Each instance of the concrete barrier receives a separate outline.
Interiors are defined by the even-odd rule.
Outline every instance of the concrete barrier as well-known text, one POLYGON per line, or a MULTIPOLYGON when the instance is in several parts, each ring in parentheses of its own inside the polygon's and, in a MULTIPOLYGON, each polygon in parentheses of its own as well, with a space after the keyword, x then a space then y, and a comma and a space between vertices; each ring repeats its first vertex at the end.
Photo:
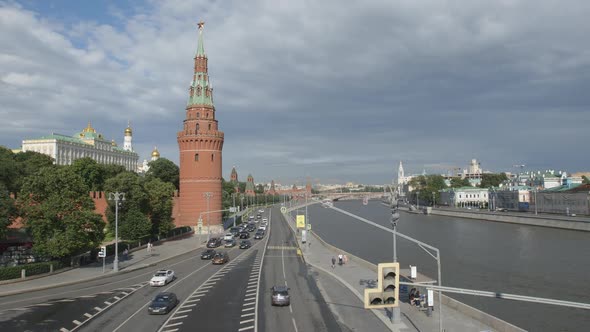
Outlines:
MULTIPOLYGON (((436 215, 449 216, 470 219, 474 219, 508 223, 545 227, 590 232, 590 223, 581 221, 570 221, 553 219, 549 217, 542 216, 540 217, 504 215, 496 213, 475 213, 459 211, 453 211, 441 209, 431 209, 431 215, 436 215)), ((399 210, 406 211, 401 209, 399 210)))

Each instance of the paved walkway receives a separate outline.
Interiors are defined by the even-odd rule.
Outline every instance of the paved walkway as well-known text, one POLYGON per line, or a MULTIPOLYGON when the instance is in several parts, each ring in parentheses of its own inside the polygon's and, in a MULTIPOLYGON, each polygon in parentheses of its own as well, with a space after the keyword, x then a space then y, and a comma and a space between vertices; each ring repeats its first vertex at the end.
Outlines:
MULTIPOLYGON (((102 278, 106 275, 113 275, 112 267, 113 257, 108 257, 106 263, 106 268, 104 274, 102 261, 81 267, 38 277, 34 276, 29 279, 8 283, 0 284, 0 297, 10 295, 68 285, 96 279, 102 278)), ((199 244, 199 235, 194 235, 190 234, 176 239, 171 239, 154 244, 152 252, 148 253, 145 246, 129 253, 128 257, 126 261, 122 255, 119 256, 119 273, 124 273, 151 266, 163 261, 180 255, 203 246, 206 239, 206 235, 201 235, 201 244, 199 244)))
MULTIPOLYGON (((364 288, 376 281, 376 266, 373 270, 369 267, 371 264, 363 260, 330 245, 325 243, 312 232, 308 232, 308 243, 300 245, 306 262, 315 268, 329 274, 348 288, 359 300, 362 306, 364 295, 364 288), (331 258, 341 253, 349 257, 348 263, 342 266, 331 267, 331 258)), ((385 310, 373 310, 376 316, 393 331, 439 331, 438 302, 435 295, 434 311, 430 317, 425 312, 404 302, 400 303, 401 315, 400 323, 392 324, 390 320, 390 312, 385 310)), ((447 331, 493 331, 492 328, 452 308, 443 305, 443 328, 447 331)), ((295 221, 287 214, 288 224, 295 230, 295 221)))

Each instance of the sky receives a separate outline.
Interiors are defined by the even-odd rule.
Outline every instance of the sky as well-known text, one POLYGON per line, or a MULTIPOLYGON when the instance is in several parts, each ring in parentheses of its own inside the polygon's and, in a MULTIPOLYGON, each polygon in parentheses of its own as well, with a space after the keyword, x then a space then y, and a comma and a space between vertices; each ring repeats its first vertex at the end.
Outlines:
POLYGON ((123 132, 129 120, 133 129, 133 145, 143 161, 156 145, 162 156, 178 164, 179 156, 176 133, 182 128, 198 35, 196 22, 205 21, 204 38, 219 127, 226 135, 223 150, 223 174, 227 180, 234 165, 242 182, 250 172, 256 182, 271 181, 300 184, 353 182, 371 184, 391 183, 401 160, 407 173, 446 173, 454 167, 466 168, 471 158, 477 158, 484 170, 515 172, 515 165, 525 165, 525 170, 589 171, 590 108, 590 44, 586 35, 590 28, 590 2, 583 0, 560 1, 476 0, 454 1, 426 0, 298 1, 254 0, 250 1, 182 0, 156 1, 4 1, 0 3, 0 145, 20 149, 21 140, 56 133, 74 135, 89 123, 107 138, 123 144, 123 132))

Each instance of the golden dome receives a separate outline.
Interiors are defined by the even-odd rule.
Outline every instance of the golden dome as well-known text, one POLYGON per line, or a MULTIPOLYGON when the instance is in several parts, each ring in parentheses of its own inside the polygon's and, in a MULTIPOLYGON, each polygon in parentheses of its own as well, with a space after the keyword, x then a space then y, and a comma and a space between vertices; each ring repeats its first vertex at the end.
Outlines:
POLYGON ((157 147, 154 147, 154 151, 153 149, 151 156, 154 157, 155 157, 159 158, 160 156, 160 154, 158 150, 157 151, 157 147))
POLYGON ((116 147, 117 145, 117 144, 114 140, 114 138, 111 143, 112 146, 116 147))
POLYGON ((130 122, 128 122, 128 126, 125 130, 125 136, 132 136, 132 130, 130 126, 130 122))
POLYGON ((89 121, 87 126, 84 130, 83 128, 83 132, 87 132, 96 133, 96 130, 91 126, 91 122, 89 121))

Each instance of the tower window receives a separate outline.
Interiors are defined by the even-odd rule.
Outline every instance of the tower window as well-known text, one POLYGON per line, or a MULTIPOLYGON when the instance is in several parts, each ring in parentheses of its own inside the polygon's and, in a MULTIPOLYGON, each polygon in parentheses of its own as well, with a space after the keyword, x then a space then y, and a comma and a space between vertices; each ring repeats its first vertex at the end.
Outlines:
POLYGON ((211 160, 213 163, 214 159, 214 154, 211 154, 211 160))
POLYGON ((199 130, 199 126, 200 128, 199 123, 197 123, 195 128, 198 133, 199 130))
POLYGON ((198 162, 199 160, 199 155, 200 154, 196 153, 194 159, 194 160, 198 162))
POLYGON ((200 112, 197 112, 197 113, 196 117, 199 118, 200 118, 200 112))
POLYGON ((211 130, 211 124, 208 125, 208 130, 211 130))
POLYGON ((206 116, 208 119, 209 117, 209 113, 207 111, 206 116))

